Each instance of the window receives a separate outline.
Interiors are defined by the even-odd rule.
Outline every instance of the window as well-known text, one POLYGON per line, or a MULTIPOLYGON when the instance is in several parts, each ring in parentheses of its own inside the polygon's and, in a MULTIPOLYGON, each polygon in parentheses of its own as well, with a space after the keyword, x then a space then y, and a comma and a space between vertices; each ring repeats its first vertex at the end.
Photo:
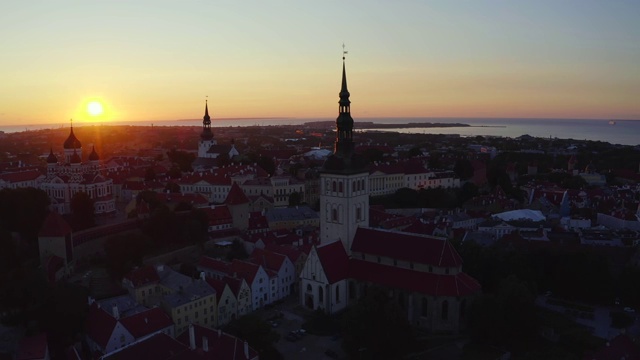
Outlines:
POLYGON ((338 286, 335 288, 336 292, 335 290, 336 303, 339 303, 340 301, 340 287, 338 286))
POLYGON ((308 284, 306 290, 309 292, 313 291, 312 290, 312 288, 310 284, 308 284))
POLYGON ((341 181, 339 184, 339 192, 342 193, 343 191, 343 184, 341 181))
POLYGON ((425 297, 423 297, 421 301, 421 315, 424 317, 428 317, 428 299, 425 297))
POLYGON ((333 181, 332 184, 332 191, 335 192, 337 191, 337 185, 336 181, 333 181))
POLYGON ((448 320, 448 314, 449 308, 448 310, 449 305, 447 300, 445 300, 442 304, 442 312, 441 314, 442 320, 448 320))
POLYGON ((338 213, 337 209, 333 208, 335 209, 332 209, 332 221, 337 222, 338 220, 338 213))
POLYGON ((323 289, 320 285, 318 288, 318 292, 320 301, 323 301, 324 296, 323 292, 323 289))

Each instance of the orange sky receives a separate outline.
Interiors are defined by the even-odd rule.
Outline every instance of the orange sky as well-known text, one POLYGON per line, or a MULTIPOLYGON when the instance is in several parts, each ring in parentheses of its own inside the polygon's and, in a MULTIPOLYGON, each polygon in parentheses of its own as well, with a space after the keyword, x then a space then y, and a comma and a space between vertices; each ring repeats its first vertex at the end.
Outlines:
POLYGON ((342 40, 347 43, 347 69, 354 117, 523 117, 640 119, 640 50, 638 46, 640 6, 634 2, 609 4, 597 1, 543 1, 517 4, 494 1, 462 1, 455 6, 447 2, 330 1, 313 4, 285 1, 274 3, 218 4, 187 1, 167 4, 141 0, 134 3, 83 3, 26 5, 19 2, 7 4, 0 15, 0 30, 4 38, 0 63, 0 126, 15 124, 85 122, 192 119, 201 118, 204 99, 208 95, 212 117, 336 117, 340 81, 342 40), (102 116, 90 116, 85 109, 89 101, 100 101, 106 110, 102 116))

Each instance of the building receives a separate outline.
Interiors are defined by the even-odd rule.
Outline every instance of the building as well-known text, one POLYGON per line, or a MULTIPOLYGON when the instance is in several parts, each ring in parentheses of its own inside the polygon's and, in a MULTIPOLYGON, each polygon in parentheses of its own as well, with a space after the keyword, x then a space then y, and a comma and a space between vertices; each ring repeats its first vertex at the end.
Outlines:
POLYGON ((100 159, 94 147, 84 163, 82 157, 82 144, 76 137, 71 126, 69 135, 63 144, 64 152, 63 161, 59 162, 52 148, 47 159, 47 172, 45 178, 41 180, 39 187, 47 193, 51 202, 50 208, 62 214, 71 213, 71 200, 78 192, 85 192, 94 202, 94 211, 96 215, 110 214, 115 212, 115 199, 113 195, 113 181, 104 174, 101 168, 100 159))
POLYGON ((350 112, 350 94, 347 88, 347 81, 345 63, 343 56, 342 82, 339 97, 339 114, 336 120, 336 139, 333 153, 326 160, 320 172, 320 220, 321 242, 326 243, 332 242, 337 239, 341 240, 346 250, 349 251, 351 244, 351 240, 359 226, 366 226, 368 222, 369 196, 369 171, 366 159, 356 153, 354 148, 353 135, 354 122, 350 112))

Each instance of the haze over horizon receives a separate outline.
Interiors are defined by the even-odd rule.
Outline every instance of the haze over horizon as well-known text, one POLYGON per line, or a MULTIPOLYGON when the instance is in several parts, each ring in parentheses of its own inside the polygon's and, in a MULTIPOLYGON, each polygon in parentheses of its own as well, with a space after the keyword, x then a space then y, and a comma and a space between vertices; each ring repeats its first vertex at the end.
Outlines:
POLYGON ((329 1, 307 4, 293 1, 261 2, 178 2, 141 0, 130 3, 67 2, 6 3, 0 16, 1 48, 0 67, 0 125, 62 123, 73 117, 74 122, 145 121, 199 118, 207 95, 212 118, 331 118, 336 116, 341 66, 342 42, 346 43, 349 86, 354 117, 475 117, 621 119, 640 119, 640 25, 640 3, 633 1, 463 1, 388 2, 382 1, 329 1), (86 109, 91 101, 95 104, 92 116, 86 109))

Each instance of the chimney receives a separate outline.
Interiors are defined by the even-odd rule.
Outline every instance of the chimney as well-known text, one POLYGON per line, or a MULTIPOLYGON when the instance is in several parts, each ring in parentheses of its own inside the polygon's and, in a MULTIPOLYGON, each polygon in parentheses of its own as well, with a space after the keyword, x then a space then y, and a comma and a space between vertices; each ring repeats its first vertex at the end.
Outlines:
POLYGON ((112 313, 113 317, 117 320, 119 319, 119 310, 117 304, 114 304, 112 307, 112 313))
POLYGON ((202 348, 204 352, 208 352, 209 350, 208 342, 208 338, 207 337, 203 335, 202 340, 202 348))
POLYGON ((190 349, 195 351, 196 347, 195 334, 195 330, 193 324, 190 324, 189 327, 189 337, 190 349))
POLYGON ((244 343, 244 352, 245 358, 249 359, 249 348, 248 343, 246 340, 244 343))

